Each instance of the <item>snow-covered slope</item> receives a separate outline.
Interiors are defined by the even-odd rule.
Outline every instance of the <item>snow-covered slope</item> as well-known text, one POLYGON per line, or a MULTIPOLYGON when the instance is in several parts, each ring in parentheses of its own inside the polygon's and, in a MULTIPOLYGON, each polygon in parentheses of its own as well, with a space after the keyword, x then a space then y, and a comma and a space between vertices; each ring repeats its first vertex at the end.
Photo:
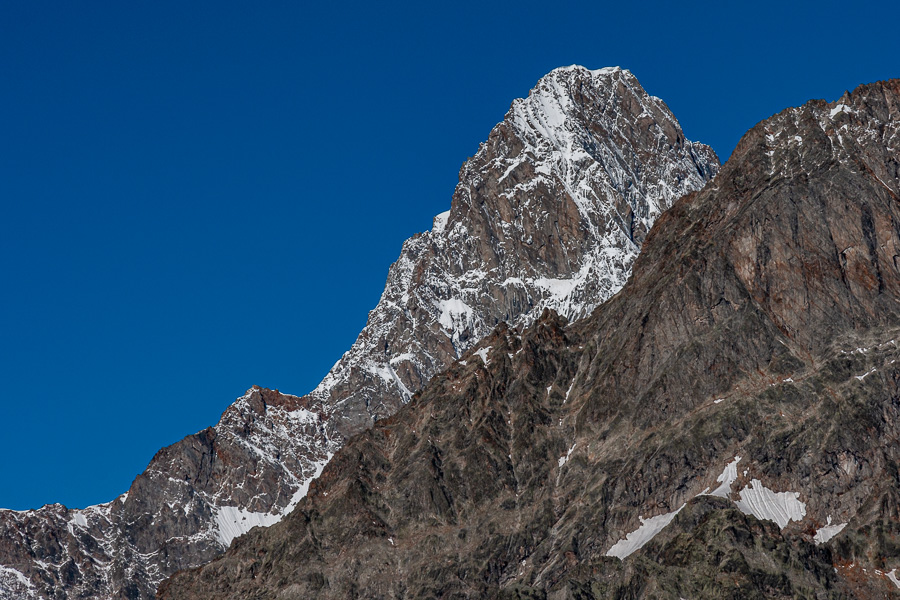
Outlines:
POLYGON ((674 116, 660 99, 648 95, 630 72, 615 67, 593 71, 574 66, 555 70, 540 80, 526 99, 519 99, 463 168, 449 210, 435 218, 432 230, 407 240, 396 263, 390 268, 385 291, 356 342, 312 393, 302 399, 255 387, 228 408, 217 425, 160 451, 126 494, 108 504, 78 511, 55 505, 28 512, 0 511, 0 599, 19 598, 19 588, 57 598, 151 598, 157 584, 176 570, 205 563, 251 526, 275 523, 307 491, 313 478, 345 439, 395 411, 437 374, 503 321, 517 327, 532 322, 548 307, 570 318, 582 317, 622 287, 652 221, 678 197, 702 187, 718 170, 718 159, 709 147, 686 140, 674 116))

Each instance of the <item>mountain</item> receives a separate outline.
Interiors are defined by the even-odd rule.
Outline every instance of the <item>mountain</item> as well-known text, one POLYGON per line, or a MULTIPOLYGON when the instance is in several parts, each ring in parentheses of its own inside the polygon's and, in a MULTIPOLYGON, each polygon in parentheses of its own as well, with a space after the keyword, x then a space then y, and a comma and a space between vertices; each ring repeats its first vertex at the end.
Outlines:
POLYGON ((394 413, 431 379, 504 321, 516 327, 533 323, 546 307, 572 318, 583 317, 622 287, 653 220, 682 195, 700 188, 719 170, 718 160, 710 148, 687 140, 664 102, 647 94, 630 72, 616 68, 595 70, 573 67, 553 70, 523 99, 516 100, 476 154, 463 165, 449 211, 436 217, 432 230, 409 239, 389 272, 385 291, 358 339, 313 392, 302 398, 254 387, 227 409, 218 424, 160 451, 127 492, 109 504, 74 510, 56 504, 32 511, 0 511, 0 599, 40 596, 51 598, 151 598, 158 583, 177 570, 205 563, 220 554, 236 536, 256 525, 273 525, 295 506, 332 455, 351 437, 394 413))
POLYGON ((341 419, 333 428, 343 436, 353 435, 394 412, 439 371, 445 368, 501 322, 517 325, 532 323, 546 307, 572 318, 584 316, 623 286, 646 234, 656 217, 682 195, 700 188, 718 171, 718 159, 708 146, 687 141, 673 115, 662 101, 647 94, 629 71, 616 68, 589 71, 581 67, 560 68, 541 79, 527 98, 514 101, 504 120, 493 129, 474 157, 464 163, 449 211, 437 216, 432 230, 406 241, 398 261, 391 267, 384 292, 359 338, 310 396, 324 404, 341 407, 341 419))
POLYGON ((900 246, 900 79, 861 87, 836 102, 813 101, 771 117, 748 132, 716 177, 704 188, 681 199, 653 224, 626 286, 586 318, 572 323, 549 310, 525 330, 502 324, 397 412, 349 441, 330 461, 307 495, 281 523, 238 538, 225 555, 200 568, 180 572, 159 587, 162 599, 429 598, 883 598, 900 596, 900 246))

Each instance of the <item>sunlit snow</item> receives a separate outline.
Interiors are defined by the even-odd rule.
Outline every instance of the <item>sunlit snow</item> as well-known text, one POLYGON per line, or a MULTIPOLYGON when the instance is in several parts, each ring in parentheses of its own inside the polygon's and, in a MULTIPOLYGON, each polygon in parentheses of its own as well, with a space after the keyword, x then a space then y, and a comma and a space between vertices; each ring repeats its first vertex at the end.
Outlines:
POLYGON ((896 569, 893 569, 887 573, 886 574, 888 578, 892 581, 897 588, 900 588, 900 578, 899 580, 896 574, 896 569))
POLYGON ((237 507, 228 506, 216 508, 217 539, 226 547, 230 545, 233 539, 245 533, 258 526, 267 527, 276 523, 282 519, 282 514, 262 513, 253 512, 237 507))
POLYGON ((814 537, 814 542, 818 545, 827 542, 841 532, 847 525, 846 523, 831 525, 831 518, 830 515, 827 519, 827 525, 818 529, 814 537))
POLYGON ((742 457, 736 456, 733 461, 727 464, 724 470, 717 478, 717 480, 720 484, 716 489, 708 495, 725 498, 728 498, 731 492, 731 486, 737 478, 737 465, 740 461, 742 457))
POLYGON ((681 504, 683 505, 673 512, 660 515, 645 520, 643 517, 639 517, 642 524, 638 529, 630 533, 623 539, 619 541, 615 544, 606 552, 606 556, 613 556, 623 559, 639 549, 654 538, 662 529, 666 527, 683 508, 687 504, 681 504))
POLYGON ((574 443, 568 450, 566 455, 558 459, 558 465, 560 468, 565 465, 575 448, 578 443, 574 443))
POLYGON ((439 304, 441 312, 438 321, 445 330, 450 331, 455 331, 464 329, 470 326, 472 322, 474 312, 472 308, 460 299, 456 298, 452 298, 447 300, 441 300, 439 304))
POLYGON ((475 351, 474 354, 478 355, 482 360, 486 367, 489 363, 488 354, 492 347, 488 345, 488 347, 481 348, 475 351))
POLYGON ((0 592, 5 592, 16 593, 22 598, 37 598, 33 583, 22 573, 16 569, 0 565, 0 592))
POLYGON ((444 230, 448 221, 451 211, 447 210, 435 216, 433 222, 432 233, 442 233, 444 230))
POLYGON ((216 537, 226 547, 230 545, 233 539, 246 533, 256 526, 267 527, 279 522, 286 514, 290 513, 297 504, 308 492, 311 482, 320 476, 331 455, 316 464, 316 468, 314 474, 304 481, 292 497, 290 502, 283 511, 274 513, 266 513, 254 512, 232 506, 215 507, 216 537))
POLYGON ((829 112, 829 117, 833 119, 834 117, 842 112, 846 112, 850 115, 853 111, 849 106, 842 104, 838 104, 835 108, 831 109, 830 114, 829 112))
POLYGON ((806 505, 800 501, 798 492, 775 492, 767 488, 757 479, 753 479, 749 486, 740 491, 740 499, 735 504, 744 514, 751 514, 760 519, 765 519, 773 521, 782 529, 791 521, 799 521, 803 519, 806 513, 806 505))

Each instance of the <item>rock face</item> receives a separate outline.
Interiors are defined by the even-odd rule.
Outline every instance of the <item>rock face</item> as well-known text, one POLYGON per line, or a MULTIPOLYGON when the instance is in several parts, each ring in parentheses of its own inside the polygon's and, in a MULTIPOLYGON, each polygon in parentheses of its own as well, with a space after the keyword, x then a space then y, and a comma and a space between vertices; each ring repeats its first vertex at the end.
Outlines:
POLYGON ((176 574, 159 588, 162 599, 437 598, 887 598, 900 592, 900 322, 900 80, 863 86, 832 104, 817 100, 779 114, 748 131, 719 175, 700 192, 683 197, 652 226, 627 286, 587 318, 572 324, 549 310, 526 330, 501 325, 396 413, 348 442, 334 457, 294 511, 274 527, 249 531, 209 565, 176 574))
POLYGON ((304 495, 310 479, 319 473, 335 447, 325 431, 321 415, 309 410, 308 400, 254 387, 227 409, 218 424, 159 451, 145 471, 135 479, 128 492, 109 503, 84 509, 70 509, 58 504, 31 511, 0 511, 0 598, 153 598, 156 584, 176 569, 189 567, 218 556, 234 537, 257 525, 271 525, 304 495))
POLYGON ((515 326, 531 323, 548 307, 571 319, 585 316, 623 286, 646 234, 656 217, 682 195, 701 188, 719 169, 718 159, 708 146, 687 141, 673 115, 662 101, 647 94, 629 71, 615 68, 590 71, 580 67, 560 68, 543 77, 525 99, 516 99, 502 122, 496 126, 474 156, 463 165, 449 211, 435 217, 433 230, 407 240, 398 261, 391 267, 383 295, 360 336, 311 396, 326 405, 340 407, 341 419, 334 421, 335 430, 343 436, 355 434, 394 412, 428 381, 503 321, 515 326))
POLYGON ((683 194, 699 189, 718 171, 718 159, 708 147, 686 140, 675 118, 662 101, 647 94, 629 71, 613 68, 594 71, 572 67, 555 70, 540 80, 527 98, 517 100, 474 157, 465 163, 448 212, 436 216, 432 230, 408 240, 389 274, 385 291, 358 340, 313 392, 302 399, 255 387, 228 408, 217 425, 160 451, 126 494, 107 504, 76 511, 57 505, 26 512, 0 511, 0 600, 28 596, 52 598, 151 598, 158 583, 175 571, 207 562, 227 548, 233 538, 256 525, 272 525, 290 511, 334 452, 349 438, 398 410, 417 391, 503 321, 518 326, 531 324, 548 307, 572 319, 584 316, 622 287, 653 220, 683 194))

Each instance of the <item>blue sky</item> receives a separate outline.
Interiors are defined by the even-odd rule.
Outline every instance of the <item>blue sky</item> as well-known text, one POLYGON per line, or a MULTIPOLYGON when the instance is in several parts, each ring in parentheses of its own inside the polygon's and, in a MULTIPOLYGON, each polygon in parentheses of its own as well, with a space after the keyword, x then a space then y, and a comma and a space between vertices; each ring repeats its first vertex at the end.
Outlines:
POLYGON ((483 2, 383 4, 272 2, 50 2, 35 0, 0 5, 0 382, 0 506, 22 510, 57 501, 72 507, 107 501, 124 491, 159 448, 214 423, 229 403, 254 383, 299 395, 311 390, 352 342, 377 300, 404 238, 430 227, 432 216, 447 209, 460 167, 517 98, 554 67, 576 63, 592 68, 617 65, 631 69, 649 92, 666 100, 690 139, 710 143, 724 161, 744 131, 777 111, 812 98, 834 99, 860 83, 900 76, 897 3, 757 2, 723 8, 719 3, 483 2))

